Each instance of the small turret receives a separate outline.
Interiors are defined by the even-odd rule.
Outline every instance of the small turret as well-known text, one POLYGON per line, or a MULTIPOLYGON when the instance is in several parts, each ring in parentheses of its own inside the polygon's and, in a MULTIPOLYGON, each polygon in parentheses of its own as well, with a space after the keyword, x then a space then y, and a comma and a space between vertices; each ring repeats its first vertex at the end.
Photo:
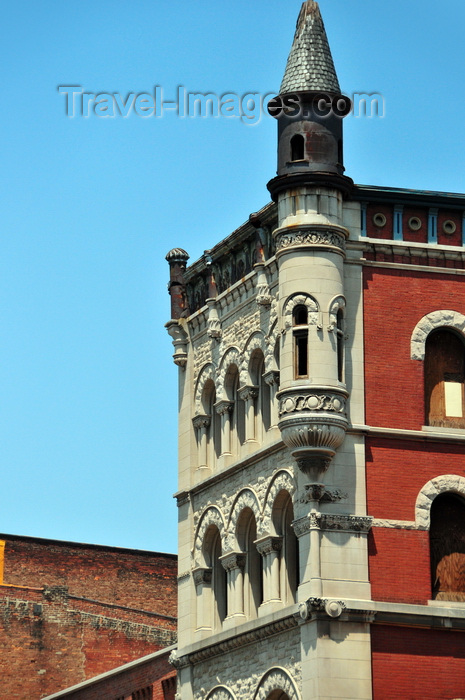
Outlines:
POLYGON ((346 193, 351 189, 352 181, 344 176, 342 119, 351 110, 351 101, 341 93, 324 26, 318 4, 312 0, 307 0, 302 6, 297 23, 296 32, 278 97, 268 105, 270 114, 278 119, 278 176, 267 185, 275 202, 279 193, 288 188, 311 184, 336 187, 346 193))
POLYGON ((173 248, 166 256, 166 260, 168 261, 170 270, 170 280, 168 284, 168 291, 171 297, 171 319, 176 319, 189 314, 184 275, 187 261, 189 257, 188 253, 184 250, 180 248, 173 248))

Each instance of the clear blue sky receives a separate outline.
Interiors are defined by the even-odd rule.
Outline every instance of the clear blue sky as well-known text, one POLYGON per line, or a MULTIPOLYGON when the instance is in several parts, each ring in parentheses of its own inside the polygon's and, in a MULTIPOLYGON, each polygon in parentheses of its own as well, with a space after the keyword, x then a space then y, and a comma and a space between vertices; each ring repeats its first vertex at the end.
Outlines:
MULTIPOLYGON (((176 490, 177 370, 171 360, 172 344, 163 326, 169 317, 167 250, 181 245, 195 259, 268 201, 266 182, 275 174, 275 122, 266 116, 253 126, 234 118, 185 118, 167 112, 162 118, 67 118, 58 85, 81 85, 86 92, 140 93, 162 85, 165 99, 174 99, 178 84, 193 92, 270 93, 279 89, 301 1, 262 1, 82 0, 78 2, 18 0, 5 4, 2 15, 0 51, 3 70, 0 114, 2 167, 0 285, 1 361, 0 365, 1 485, 0 532, 164 551, 176 551, 176 508, 172 495, 176 490)), ((385 119, 345 119, 345 157, 347 172, 357 183, 465 192, 463 157, 465 150, 464 40, 465 4, 462 0, 390 0, 320 0, 321 7, 343 92, 380 92, 386 99, 385 119)))

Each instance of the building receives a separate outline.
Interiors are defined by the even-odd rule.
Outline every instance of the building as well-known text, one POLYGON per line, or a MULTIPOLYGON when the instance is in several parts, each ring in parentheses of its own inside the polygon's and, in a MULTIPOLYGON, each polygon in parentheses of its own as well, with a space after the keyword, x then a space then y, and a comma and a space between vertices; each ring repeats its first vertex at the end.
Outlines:
POLYGON ((174 248, 167 256, 170 269, 171 320, 167 323, 179 372, 179 598, 177 667, 179 700, 431 699, 465 697, 465 423, 464 394, 465 290, 464 285, 465 195, 355 185, 344 171, 342 120, 348 104, 340 89, 317 2, 304 1, 278 99, 271 106, 278 125, 278 172, 268 185, 272 201, 188 268, 186 251, 174 248))
MULTIPOLYGON (((78 684, 83 684, 89 700, 93 697, 84 681, 96 677, 94 686, 109 688, 109 693, 97 696, 114 700, 120 698, 128 683, 136 683, 132 691, 146 690, 155 684, 158 689, 164 679, 167 700, 172 700, 171 691, 174 673, 163 650, 176 642, 176 555, 7 535, 0 535, 0 697, 4 700, 36 700, 78 684), (117 681, 119 692, 111 695, 117 681)), ((165 700, 165 696, 152 691, 133 697, 165 700)))

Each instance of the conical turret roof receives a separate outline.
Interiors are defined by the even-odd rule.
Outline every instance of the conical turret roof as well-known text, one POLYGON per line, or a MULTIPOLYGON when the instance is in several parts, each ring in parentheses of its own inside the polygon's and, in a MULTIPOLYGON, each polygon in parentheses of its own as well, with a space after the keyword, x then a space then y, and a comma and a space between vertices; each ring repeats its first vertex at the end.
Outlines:
POLYGON ((341 93, 324 25, 318 4, 313 0, 307 0, 303 4, 297 21, 297 25, 293 43, 288 59, 286 68, 280 90, 280 94, 295 92, 318 92, 341 93))

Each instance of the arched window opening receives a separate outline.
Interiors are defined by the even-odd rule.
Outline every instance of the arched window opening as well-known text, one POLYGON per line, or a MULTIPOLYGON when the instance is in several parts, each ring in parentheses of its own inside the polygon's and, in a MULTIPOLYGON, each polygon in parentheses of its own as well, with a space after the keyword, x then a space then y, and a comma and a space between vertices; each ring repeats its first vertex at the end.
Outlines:
POLYGON ((304 160, 305 156, 305 140, 302 134, 295 134, 291 139, 290 143, 291 147, 291 161, 295 161, 304 160))
POLYGON ((220 560, 222 552, 220 532, 215 525, 210 525, 206 533, 204 541, 204 556, 207 567, 211 568, 211 588, 212 596, 211 607, 212 629, 216 630, 220 628, 226 615, 227 605, 227 581, 226 572, 220 560))
POLYGON ((214 382, 209 378, 205 384, 202 395, 202 410, 205 418, 204 423, 198 431, 199 451, 199 466, 206 466, 213 468, 216 462, 216 458, 221 452, 221 428, 220 417, 216 411, 214 406, 216 401, 216 392, 214 382), (206 444, 201 444, 204 439, 206 444))
POLYGON ((265 362, 263 353, 259 348, 252 353, 250 365, 250 375, 253 384, 259 387, 258 397, 255 405, 257 434, 257 439, 263 442, 264 435, 271 425, 271 404, 270 387, 264 379, 265 367, 265 362))
POLYGON ((237 537, 240 549, 246 556, 244 572, 244 610, 246 617, 253 618, 257 616, 259 607, 263 601, 263 578, 261 557, 256 547, 255 542, 257 538, 257 532, 255 516, 250 508, 245 508, 240 515, 237 528, 237 537))
POLYGON ((440 427, 465 428, 464 384, 465 366, 465 354, 462 339, 453 331, 446 329, 434 331, 427 338, 425 348, 424 379, 425 387, 425 420, 428 425, 440 427))
POLYGON ((240 454, 240 447, 245 441, 245 409, 244 402, 238 397, 239 381, 239 371, 236 365, 232 364, 228 369, 225 380, 225 389, 228 400, 232 402, 232 406, 230 418, 230 423, 231 439, 230 441, 231 453, 237 456, 240 454))
POLYGON ((303 378, 308 377, 308 309, 303 305, 297 305, 293 312, 293 326, 294 348, 294 364, 295 378, 303 378))
POLYGON ((343 144, 342 139, 339 139, 338 142, 338 162, 341 166, 343 163, 343 144))
POLYGON ((336 328, 337 348, 338 377, 338 381, 343 382, 344 380, 344 337, 343 322, 344 324, 343 310, 340 308, 337 313, 337 324, 336 328))
POLYGON ((451 493, 444 493, 436 497, 431 506, 430 552, 432 587, 432 599, 452 601, 465 601, 465 501, 458 495, 451 493))
POLYGON ((287 491, 281 491, 278 495, 274 502, 272 519, 275 532, 278 536, 282 537, 282 543, 280 561, 280 588, 282 601, 286 604, 290 604, 296 601, 296 597, 299 580, 299 555, 298 540, 292 527, 294 516, 292 498, 287 491))

